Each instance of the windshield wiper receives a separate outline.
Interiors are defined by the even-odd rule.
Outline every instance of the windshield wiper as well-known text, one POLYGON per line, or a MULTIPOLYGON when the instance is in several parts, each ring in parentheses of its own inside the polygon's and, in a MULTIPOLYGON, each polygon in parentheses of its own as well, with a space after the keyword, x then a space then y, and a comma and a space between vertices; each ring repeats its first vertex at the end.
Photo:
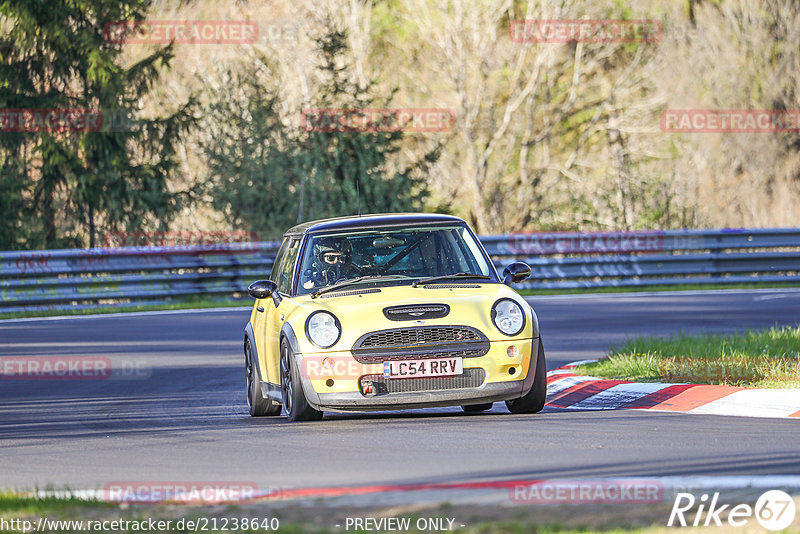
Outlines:
POLYGON ((325 287, 318 290, 311 295, 312 300, 324 294, 344 287, 362 282, 372 282, 382 280, 391 280, 401 278, 410 278, 404 275, 369 275, 358 277, 340 282, 331 286, 325 287))
POLYGON ((441 280, 452 279, 466 279, 468 278, 486 280, 491 280, 490 276, 485 275, 462 272, 463 273, 458 273, 433 277, 416 280, 412 285, 413 287, 417 287, 420 285, 424 285, 433 282, 441 280))

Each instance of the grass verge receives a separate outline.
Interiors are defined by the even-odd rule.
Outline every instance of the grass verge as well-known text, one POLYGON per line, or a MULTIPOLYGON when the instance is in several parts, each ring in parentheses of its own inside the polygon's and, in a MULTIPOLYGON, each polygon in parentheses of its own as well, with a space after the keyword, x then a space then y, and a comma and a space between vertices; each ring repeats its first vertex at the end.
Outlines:
MULTIPOLYGON (((336 506, 331 508, 322 501, 312 506, 287 503, 261 503, 242 505, 135 505, 89 501, 39 499, 0 493, 0 525, 5 519, 7 527, 0 526, 0 534, 21 534, 21 520, 34 527, 40 518, 47 518, 52 533, 81 532, 103 532, 91 526, 104 521, 172 521, 166 528, 160 528, 157 532, 250 532, 315 533, 368 532, 353 527, 345 528, 346 518, 385 517, 407 518, 410 529, 394 529, 370 528, 369 532, 427 532, 444 530, 462 534, 529 534, 595 532, 610 534, 633 532, 652 534, 665 531, 661 519, 668 516, 669 502, 633 508, 611 504, 588 505, 577 508, 573 505, 516 506, 512 508, 500 506, 461 506, 447 504, 360 508, 336 506), (243 518, 252 519, 277 518, 279 529, 232 529, 234 517, 241 526, 243 518), (443 522, 448 528, 417 528, 419 518, 453 520, 451 524, 443 522), (80 529, 73 524, 56 528, 52 521, 83 521, 80 529), (206 529, 189 528, 188 520, 206 524, 206 529), (10 520, 17 520, 9 529, 10 520)), ((152 531, 147 528, 132 527, 130 523, 115 531, 152 531)))
POLYGON ((6 492, 0 492, 0 517, 7 518, 11 516, 27 516, 53 514, 61 514, 77 508, 81 508, 97 510, 112 510, 114 505, 97 501, 88 502, 74 498, 63 498, 47 497, 37 498, 6 492))
POLYGON ((210 298, 194 297, 192 298, 178 299, 168 302, 149 305, 133 305, 127 306, 123 304, 97 308, 57 310, 43 310, 3 313, 0 313, 0 320, 7 319, 41 317, 76 315, 91 315, 132 312, 174 310, 214 308, 219 307, 240 307, 247 308, 252 306, 253 299, 249 298, 236 299, 232 298, 210 298))
POLYGON ((774 327, 768 330, 754 331, 728 335, 679 335, 666 338, 642 337, 635 338, 610 351, 605 359, 576 368, 577 373, 604 378, 645 382, 695 383, 767 388, 800 388, 800 327, 774 327))

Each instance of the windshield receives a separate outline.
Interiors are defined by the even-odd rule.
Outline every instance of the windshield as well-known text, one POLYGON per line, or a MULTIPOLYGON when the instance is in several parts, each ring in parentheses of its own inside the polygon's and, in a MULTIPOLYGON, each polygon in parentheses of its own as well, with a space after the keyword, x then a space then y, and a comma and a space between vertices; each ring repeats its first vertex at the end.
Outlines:
MULTIPOLYGON (((493 277, 492 272, 478 244, 465 226, 447 226, 443 227, 418 227, 412 228, 363 230, 310 237, 303 255, 297 292, 301 295, 311 293, 341 282, 361 277, 368 277, 359 283, 404 284, 422 278, 464 273, 493 277)), ((470 280, 462 277, 458 280, 470 280)))

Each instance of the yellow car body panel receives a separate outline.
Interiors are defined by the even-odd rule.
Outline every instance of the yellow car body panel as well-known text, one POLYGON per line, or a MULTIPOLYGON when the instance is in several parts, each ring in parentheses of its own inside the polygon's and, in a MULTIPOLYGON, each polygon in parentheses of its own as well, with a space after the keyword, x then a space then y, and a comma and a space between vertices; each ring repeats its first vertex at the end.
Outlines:
POLYGON ((446 304, 451 307, 448 316, 424 320, 424 326, 470 326, 476 328, 489 338, 490 348, 487 354, 479 357, 463 359, 464 368, 483 368, 486 373, 486 383, 518 381, 526 377, 531 364, 532 344, 537 323, 530 307, 515 291, 505 285, 495 284, 470 284, 466 287, 456 287, 441 289, 408 286, 382 287, 377 293, 361 293, 355 290, 346 291, 360 294, 339 296, 334 293, 315 298, 307 295, 292 298, 284 297, 276 308, 272 298, 260 299, 255 302, 250 321, 256 334, 257 351, 263 379, 278 388, 280 384, 279 344, 281 328, 286 324, 294 331, 312 387, 316 393, 360 392, 358 380, 362 375, 383 374, 383 363, 364 364, 356 362, 351 350, 356 341, 366 333, 399 328, 403 323, 387 319, 381 311, 385 307, 403 305, 446 304), (305 335, 305 323, 310 315, 319 310, 328 311, 340 320, 342 333, 338 341, 329 349, 322 349, 314 345, 305 335), (501 333, 493 323, 489 313, 494 303, 501 298, 510 298, 520 304, 526 315, 525 325, 518 335, 511 337, 501 333), (325 356, 333 360, 330 370, 320 367, 325 356), (508 357, 508 348, 513 345, 518 349, 518 356, 508 357), (271 306, 275 313, 265 313, 271 306), (258 312, 257 308, 264 308, 265 312, 258 312), (326 384, 330 378, 334 385, 326 384))

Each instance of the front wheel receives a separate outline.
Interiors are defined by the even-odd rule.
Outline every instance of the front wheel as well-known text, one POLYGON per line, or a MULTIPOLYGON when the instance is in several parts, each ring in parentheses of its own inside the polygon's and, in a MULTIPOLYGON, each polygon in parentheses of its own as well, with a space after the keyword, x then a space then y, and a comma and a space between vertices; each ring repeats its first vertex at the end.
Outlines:
POLYGON ((545 404, 547 388, 546 375, 546 364, 545 355, 541 339, 539 338, 537 362, 536 363, 534 382, 529 392, 523 396, 523 397, 505 402, 510 412, 516 414, 525 414, 536 413, 542 410, 545 404))
POLYGON ((246 338, 244 345, 246 376, 247 398, 250 415, 255 417, 264 416, 275 416, 280 414, 282 405, 262 396, 261 381, 258 370, 254 360, 253 352, 250 345, 249 338, 246 338))
POLYGON ((286 339, 281 339, 280 352, 281 356, 280 361, 281 383, 283 401, 283 405, 286 409, 288 420, 293 422, 298 421, 312 421, 322 419, 324 413, 315 409, 309 405, 305 396, 293 352, 286 339))

